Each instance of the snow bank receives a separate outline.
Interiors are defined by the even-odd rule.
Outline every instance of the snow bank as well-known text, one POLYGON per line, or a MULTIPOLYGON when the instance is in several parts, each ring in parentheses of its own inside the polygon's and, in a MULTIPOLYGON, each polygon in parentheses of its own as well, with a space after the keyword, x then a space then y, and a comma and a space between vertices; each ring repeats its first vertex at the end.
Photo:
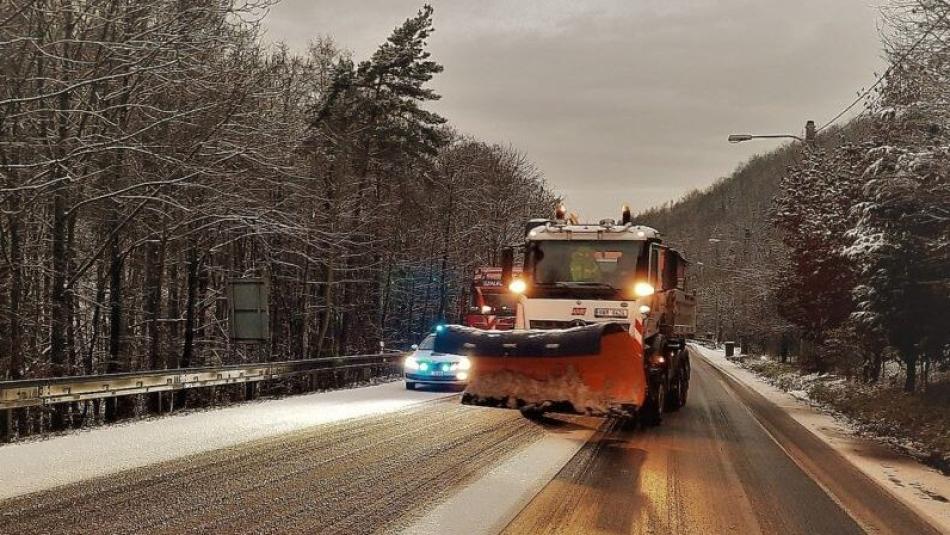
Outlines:
POLYGON ((120 471, 221 448, 248 441, 281 434, 325 423, 374 414, 396 411, 413 404, 455 394, 451 392, 406 391, 402 381, 376 386, 303 395, 277 400, 268 400, 215 410, 190 413, 105 427, 37 442, 26 442, 0 447, 0 499, 42 490, 120 471))

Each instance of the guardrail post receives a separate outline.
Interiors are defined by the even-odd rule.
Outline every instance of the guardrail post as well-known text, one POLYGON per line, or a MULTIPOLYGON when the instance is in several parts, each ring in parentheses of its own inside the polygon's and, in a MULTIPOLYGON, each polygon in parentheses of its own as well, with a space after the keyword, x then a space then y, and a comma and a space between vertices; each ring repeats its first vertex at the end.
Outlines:
POLYGON ((5 410, 0 410, 0 443, 5 443, 12 440, 13 430, 13 411, 9 409, 5 410))

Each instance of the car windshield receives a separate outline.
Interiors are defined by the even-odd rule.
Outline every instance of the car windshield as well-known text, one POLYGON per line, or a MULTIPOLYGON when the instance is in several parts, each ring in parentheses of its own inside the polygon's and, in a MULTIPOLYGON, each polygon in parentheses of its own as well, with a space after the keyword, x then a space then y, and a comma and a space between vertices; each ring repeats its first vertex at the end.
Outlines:
POLYGON ((537 241, 533 250, 534 259, 534 282, 539 285, 595 286, 618 288, 623 286, 634 277, 642 245, 642 241, 606 241, 588 240, 582 241, 566 240, 537 241))
POLYGON ((434 345, 434 336, 430 335, 421 341, 418 345, 418 350, 432 350, 434 345))

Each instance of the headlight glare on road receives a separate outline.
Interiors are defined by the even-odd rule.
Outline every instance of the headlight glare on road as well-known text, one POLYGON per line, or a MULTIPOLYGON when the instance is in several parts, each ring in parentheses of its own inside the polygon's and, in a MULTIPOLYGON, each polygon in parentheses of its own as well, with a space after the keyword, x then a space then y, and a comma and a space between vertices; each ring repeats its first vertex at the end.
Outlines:
POLYGON ((460 361, 458 362, 457 366, 459 370, 467 370, 471 369, 471 361, 470 359, 466 357, 462 357, 460 361))
POLYGON ((420 366, 418 362, 414 357, 410 356, 405 359, 404 364, 405 369, 410 370, 418 370, 420 366))

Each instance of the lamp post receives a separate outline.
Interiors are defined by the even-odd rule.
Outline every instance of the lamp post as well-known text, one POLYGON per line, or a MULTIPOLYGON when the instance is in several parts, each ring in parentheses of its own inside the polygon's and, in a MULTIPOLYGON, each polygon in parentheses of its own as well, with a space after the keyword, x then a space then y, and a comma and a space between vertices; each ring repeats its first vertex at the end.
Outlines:
POLYGON ((801 143, 809 145, 813 145, 816 139, 816 126, 814 121, 810 120, 806 122, 805 131, 805 138, 791 134, 769 134, 765 135, 745 134, 735 134, 729 135, 728 140, 731 143, 739 143, 756 139, 793 139, 801 143))

